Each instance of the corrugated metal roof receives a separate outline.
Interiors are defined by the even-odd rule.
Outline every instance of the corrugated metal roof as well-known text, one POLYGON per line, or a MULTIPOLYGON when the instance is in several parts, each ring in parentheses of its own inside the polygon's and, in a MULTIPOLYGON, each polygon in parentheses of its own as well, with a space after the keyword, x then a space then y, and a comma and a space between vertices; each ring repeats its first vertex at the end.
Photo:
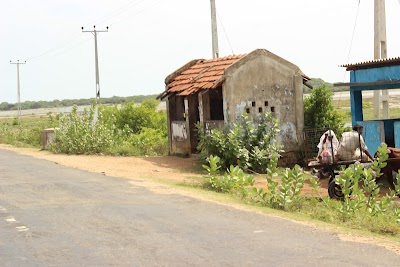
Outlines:
POLYGON ((368 61, 358 63, 342 65, 339 67, 345 67, 347 71, 352 70, 364 69, 373 68, 377 68, 391 66, 400 65, 400 57, 395 57, 397 58, 391 58, 379 59, 368 61))
POLYGON ((189 95, 203 89, 214 89, 218 87, 219 81, 222 77, 226 68, 227 68, 245 56, 246 54, 241 55, 236 55, 219 58, 208 60, 199 60, 192 66, 188 69, 184 71, 173 79, 167 86, 168 87, 167 91, 171 93, 177 93, 177 95, 184 96, 189 95))

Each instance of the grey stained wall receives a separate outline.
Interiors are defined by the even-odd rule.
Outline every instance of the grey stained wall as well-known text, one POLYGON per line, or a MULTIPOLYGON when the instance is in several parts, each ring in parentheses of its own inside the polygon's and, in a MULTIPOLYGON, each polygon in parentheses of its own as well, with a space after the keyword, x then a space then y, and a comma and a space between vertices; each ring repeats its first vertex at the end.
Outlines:
POLYGON ((241 119, 241 114, 247 111, 254 118, 264 111, 270 111, 274 113, 280 125, 281 130, 278 142, 284 146, 285 154, 294 154, 295 151, 302 142, 302 135, 304 124, 303 101, 303 82, 302 73, 298 67, 287 61, 265 50, 256 50, 227 69, 225 73, 225 81, 223 85, 223 101, 225 122, 229 124, 241 119))

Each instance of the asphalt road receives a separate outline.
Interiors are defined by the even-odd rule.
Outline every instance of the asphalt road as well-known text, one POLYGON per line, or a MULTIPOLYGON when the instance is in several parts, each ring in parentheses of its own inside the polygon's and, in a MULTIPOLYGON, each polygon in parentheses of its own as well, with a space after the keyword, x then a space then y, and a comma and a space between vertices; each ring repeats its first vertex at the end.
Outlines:
POLYGON ((0 150, 0 266, 103 266, 107 265, 126 266, 400 266, 400 256, 379 246, 342 241, 331 233, 305 226, 286 220, 245 211, 176 194, 157 194, 144 187, 133 186, 128 180, 101 175, 64 167, 51 162, 17 154, 13 152, 0 150))

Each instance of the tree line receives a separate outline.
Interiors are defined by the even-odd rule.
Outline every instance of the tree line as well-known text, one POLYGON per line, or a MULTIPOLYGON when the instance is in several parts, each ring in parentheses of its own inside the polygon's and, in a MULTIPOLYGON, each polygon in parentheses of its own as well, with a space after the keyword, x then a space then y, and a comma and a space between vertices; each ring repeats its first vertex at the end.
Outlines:
MULTIPOLYGON (((30 109, 49 108, 68 107, 76 105, 77 106, 81 106, 90 105, 94 102, 94 98, 87 99, 70 99, 47 101, 27 101, 21 102, 21 110, 30 109)), ((145 95, 131 96, 123 97, 115 96, 108 98, 100 98, 98 103, 108 105, 128 103, 133 101, 137 103, 140 103, 145 100, 152 99, 156 99, 157 95, 156 94, 152 95, 145 95)), ((14 103, 2 102, 0 105, 0 111, 18 110, 18 104, 14 103)))

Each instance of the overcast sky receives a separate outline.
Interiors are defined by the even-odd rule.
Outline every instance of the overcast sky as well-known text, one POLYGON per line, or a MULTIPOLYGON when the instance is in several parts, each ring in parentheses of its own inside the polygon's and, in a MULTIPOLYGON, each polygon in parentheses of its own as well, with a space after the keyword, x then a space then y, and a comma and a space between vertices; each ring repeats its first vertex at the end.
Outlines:
MULTIPOLYGON (((164 90, 164 80, 166 76, 192 59, 211 58, 210 0, 0 0, 0 102, 17 102, 16 65, 10 65, 10 60, 26 60, 28 64, 20 66, 21 88, 21 101, 87 98, 95 97, 94 39, 92 33, 81 33, 81 26, 90 31, 94 24, 99 31, 109 25, 109 32, 98 34, 101 97, 159 94, 164 90)), ((217 9, 220 52, 220 56, 248 53, 258 48, 264 48, 290 61, 300 67, 305 74, 311 77, 319 77, 329 82, 342 82, 348 79, 343 69, 337 66, 347 63, 359 0, 216 0, 217 9)), ((361 0, 358 19, 349 60, 352 63, 373 59, 373 0, 361 0)), ((386 0, 388 57, 400 57, 400 0, 386 0)))

